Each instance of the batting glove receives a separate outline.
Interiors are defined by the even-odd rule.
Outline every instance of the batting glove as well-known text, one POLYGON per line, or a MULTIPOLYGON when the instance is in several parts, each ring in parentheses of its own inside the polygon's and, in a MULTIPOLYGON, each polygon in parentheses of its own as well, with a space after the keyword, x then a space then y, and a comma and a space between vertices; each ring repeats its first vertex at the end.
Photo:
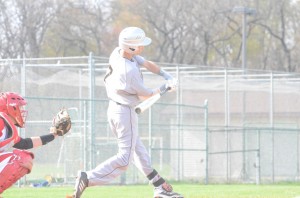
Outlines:
POLYGON ((169 87, 169 91, 175 91, 178 85, 178 80, 175 78, 173 78, 167 81, 167 86, 169 87))
POLYGON ((167 83, 163 84, 159 89, 160 93, 163 93, 167 91, 171 91, 169 92, 176 90, 176 88, 178 84, 178 80, 174 78, 172 80, 168 80, 167 83))

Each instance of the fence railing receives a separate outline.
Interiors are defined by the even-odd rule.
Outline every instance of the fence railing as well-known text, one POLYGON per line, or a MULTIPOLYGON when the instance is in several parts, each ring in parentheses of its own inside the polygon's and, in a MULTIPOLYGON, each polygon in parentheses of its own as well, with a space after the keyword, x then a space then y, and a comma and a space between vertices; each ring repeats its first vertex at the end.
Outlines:
MULTIPOLYGON (((180 81, 176 92, 168 93, 149 111, 140 116, 139 131, 142 139, 150 152, 154 167, 159 167, 160 171, 168 178, 181 181, 194 181, 206 183, 221 182, 239 182, 262 183, 284 181, 299 181, 299 127, 300 105, 299 101, 300 93, 300 74, 269 71, 248 70, 245 74, 242 69, 193 65, 158 63, 180 81), (203 108, 205 100, 209 101, 209 108, 203 108)), ((77 57, 30 58, 10 59, 0 59, 0 91, 12 91, 20 93, 28 99, 29 118, 25 129, 20 130, 21 135, 26 137, 40 134, 47 132, 53 116, 60 107, 68 107, 73 115, 74 127, 71 134, 48 145, 43 148, 35 149, 36 155, 36 166, 29 178, 40 177, 50 171, 55 177, 64 178, 64 182, 70 182, 76 169, 92 169, 100 162, 117 152, 114 138, 110 133, 106 120, 107 98, 103 80, 109 59, 95 56, 91 52, 89 56, 77 57), (61 147, 61 154, 53 153, 52 146, 61 147), (66 167, 70 167, 64 172, 62 159, 66 159, 66 167), (48 151, 52 156, 44 158, 48 151), (73 154, 64 158, 69 151, 73 154)), ((143 70, 144 81, 147 87, 152 88, 159 87, 164 81, 161 77, 143 70)), ((128 171, 127 177, 123 176, 120 182, 144 182, 143 177, 133 168, 128 171)))

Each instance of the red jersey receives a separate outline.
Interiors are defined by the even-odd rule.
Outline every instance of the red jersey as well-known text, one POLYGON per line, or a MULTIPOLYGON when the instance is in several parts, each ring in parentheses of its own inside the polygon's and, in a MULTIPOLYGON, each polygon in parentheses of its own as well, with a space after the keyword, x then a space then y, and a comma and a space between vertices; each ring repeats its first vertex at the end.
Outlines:
POLYGON ((11 121, 8 115, 2 112, 0 112, 0 153, 7 151, 11 148, 17 143, 21 140, 20 136, 18 135, 18 131, 14 124, 11 121))

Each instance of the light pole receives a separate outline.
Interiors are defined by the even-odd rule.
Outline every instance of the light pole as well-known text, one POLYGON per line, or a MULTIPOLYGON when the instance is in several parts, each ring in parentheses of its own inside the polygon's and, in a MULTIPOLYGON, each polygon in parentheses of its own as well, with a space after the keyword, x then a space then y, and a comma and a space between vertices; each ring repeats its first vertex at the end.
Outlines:
MULTIPOLYGON (((252 16, 256 14, 256 10, 251 8, 237 6, 232 9, 233 14, 234 13, 239 13, 243 14, 243 18, 242 29, 243 29, 242 34, 242 64, 243 74, 245 75, 247 67, 247 43, 246 45, 247 39, 247 29, 246 31, 247 25, 247 15, 252 16)), ((242 176, 244 180, 247 178, 246 161, 246 138, 245 123, 246 119, 245 115, 246 109, 246 91, 243 91, 243 113, 242 111, 243 119, 243 135, 242 133, 243 139, 243 144, 242 142, 243 148, 243 163, 242 176)))
POLYGON ((247 24, 247 15, 252 16, 256 14, 256 10, 252 8, 245 7, 239 6, 237 6, 232 9, 233 14, 234 13, 239 13, 243 14, 243 19, 242 30, 243 28, 242 37, 242 67, 244 75, 247 68, 247 51, 246 47, 247 37, 247 30, 246 32, 247 24))

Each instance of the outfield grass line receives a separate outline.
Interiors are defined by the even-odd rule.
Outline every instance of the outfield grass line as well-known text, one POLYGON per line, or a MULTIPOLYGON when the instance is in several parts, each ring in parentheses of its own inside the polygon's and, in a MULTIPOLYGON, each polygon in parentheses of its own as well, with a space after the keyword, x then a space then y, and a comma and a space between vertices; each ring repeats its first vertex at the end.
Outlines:
MULTIPOLYGON (((267 185, 218 185, 189 184, 175 184, 173 186, 175 190, 184 195, 185 198, 293 198, 300 197, 300 186, 293 184, 267 185)), ((153 195, 153 187, 149 185, 132 185, 124 186, 108 185, 110 186, 88 187, 81 198, 151 198, 153 195)), ((3 198, 64 198, 68 194, 72 194, 73 187, 69 186, 67 187, 46 187, 42 188, 24 187, 19 188, 15 187, 6 190, 3 194, 3 198)))

